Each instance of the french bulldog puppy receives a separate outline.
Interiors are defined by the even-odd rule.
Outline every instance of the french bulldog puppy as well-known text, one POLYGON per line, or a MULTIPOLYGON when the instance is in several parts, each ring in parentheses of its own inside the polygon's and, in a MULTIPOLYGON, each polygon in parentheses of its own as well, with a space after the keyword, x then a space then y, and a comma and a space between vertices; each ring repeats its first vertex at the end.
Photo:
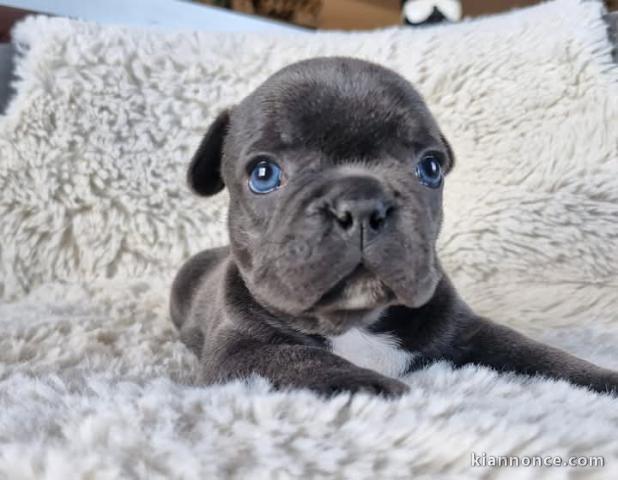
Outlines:
POLYGON ((442 221, 442 190, 456 158, 420 95, 403 77, 381 66, 353 58, 316 58, 289 65, 273 75, 236 106, 220 113, 206 134, 188 169, 188 183, 196 194, 208 197, 228 187, 230 246, 201 252, 187 261, 175 278, 171 298, 171 317, 185 343, 201 360, 200 381, 208 385, 257 374, 270 380, 276 388, 306 388, 322 394, 365 391, 388 396, 402 395, 410 387, 395 378, 431 361, 448 360, 457 366, 472 363, 504 371, 562 379, 604 393, 618 390, 618 374, 531 339, 477 315, 460 298, 440 265, 435 247, 442 221))

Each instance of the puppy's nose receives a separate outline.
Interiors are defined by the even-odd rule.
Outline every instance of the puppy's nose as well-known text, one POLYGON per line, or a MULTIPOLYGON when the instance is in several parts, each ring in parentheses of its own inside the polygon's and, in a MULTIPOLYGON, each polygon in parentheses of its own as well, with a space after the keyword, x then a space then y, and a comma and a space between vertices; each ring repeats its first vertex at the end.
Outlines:
POLYGON ((353 230, 358 227, 377 233, 382 229, 387 217, 389 214, 389 208, 384 201, 377 199, 375 200, 345 200, 337 202, 331 207, 331 211, 339 227, 345 231, 353 230))
POLYGON ((356 178, 343 184, 339 184, 338 194, 329 202, 328 209, 338 230, 347 236, 352 237, 360 235, 361 246, 373 240, 384 228, 393 210, 392 204, 386 199, 383 191, 374 179, 368 180, 356 178))

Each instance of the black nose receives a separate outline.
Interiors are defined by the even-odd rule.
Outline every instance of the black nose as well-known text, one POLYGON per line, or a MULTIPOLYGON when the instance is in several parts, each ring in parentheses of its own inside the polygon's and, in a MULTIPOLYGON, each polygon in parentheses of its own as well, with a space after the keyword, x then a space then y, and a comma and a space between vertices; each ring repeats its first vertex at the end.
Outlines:
POLYGON ((338 194, 328 202, 328 210, 337 228, 347 236, 360 236, 361 245, 366 245, 382 232, 393 210, 393 206, 386 198, 385 194, 377 182, 372 179, 356 178, 350 180, 347 185, 339 186, 338 194))
POLYGON ((384 201, 380 200, 343 200, 335 203, 331 211, 339 227, 344 230, 351 230, 357 227, 361 227, 375 232, 379 232, 385 223, 386 219, 390 212, 388 207, 384 201))

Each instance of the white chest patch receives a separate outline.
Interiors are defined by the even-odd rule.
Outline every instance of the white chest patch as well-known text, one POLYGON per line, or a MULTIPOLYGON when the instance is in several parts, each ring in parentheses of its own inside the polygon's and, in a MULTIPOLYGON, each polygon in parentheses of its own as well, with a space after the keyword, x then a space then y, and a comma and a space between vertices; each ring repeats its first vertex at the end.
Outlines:
POLYGON ((333 353, 360 367, 371 369, 387 376, 394 377, 401 376, 407 369, 416 355, 401 348, 392 336, 382 333, 372 333, 360 328, 354 328, 339 336, 329 337, 333 353))

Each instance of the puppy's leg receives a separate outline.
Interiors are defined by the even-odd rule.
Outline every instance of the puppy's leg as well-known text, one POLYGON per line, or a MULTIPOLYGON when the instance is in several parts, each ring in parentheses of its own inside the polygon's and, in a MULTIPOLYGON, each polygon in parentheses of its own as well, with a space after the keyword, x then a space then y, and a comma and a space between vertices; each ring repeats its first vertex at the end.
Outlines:
POLYGON ((459 365, 472 363, 489 366, 501 371, 509 371, 531 375, 537 374, 553 378, 566 380, 572 383, 590 388, 595 391, 618 393, 618 372, 599 367, 556 348, 534 341, 507 327, 493 323, 483 318, 468 314, 461 321, 462 328, 452 351, 453 361, 459 365))
POLYGON ((368 369, 360 368, 320 347, 295 344, 278 344, 264 343, 249 337, 241 337, 237 332, 232 335, 228 334, 222 345, 219 340, 215 353, 206 347, 202 359, 202 381, 207 384, 220 383, 239 378, 245 378, 253 374, 265 377, 278 389, 295 388, 305 388, 324 395, 330 395, 341 392, 365 392, 391 397, 400 396, 409 390, 408 386, 401 382, 368 369))

